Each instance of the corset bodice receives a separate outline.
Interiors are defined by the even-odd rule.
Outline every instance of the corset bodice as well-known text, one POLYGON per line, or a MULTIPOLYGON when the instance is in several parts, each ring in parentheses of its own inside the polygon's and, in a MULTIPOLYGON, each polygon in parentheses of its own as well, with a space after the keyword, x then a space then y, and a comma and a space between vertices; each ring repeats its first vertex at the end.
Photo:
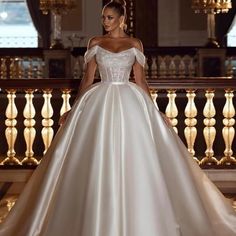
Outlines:
POLYGON ((145 57, 141 51, 136 48, 133 47, 123 51, 115 53, 107 50, 97 45, 88 50, 85 55, 85 63, 87 63, 94 55, 96 58, 96 62, 97 62, 100 75, 102 83, 103 82, 127 82, 129 81, 130 73, 132 69, 132 67, 136 59, 143 67, 145 63, 145 57))

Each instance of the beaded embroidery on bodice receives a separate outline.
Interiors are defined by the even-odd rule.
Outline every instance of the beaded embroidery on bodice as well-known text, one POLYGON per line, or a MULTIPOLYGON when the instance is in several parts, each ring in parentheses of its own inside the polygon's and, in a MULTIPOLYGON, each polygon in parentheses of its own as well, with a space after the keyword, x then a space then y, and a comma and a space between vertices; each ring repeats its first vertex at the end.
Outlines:
POLYGON ((145 57, 143 53, 141 51, 134 47, 124 50, 120 52, 112 52, 101 47, 97 45, 89 49, 85 54, 85 63, 89 62, 93 57, 94 56, 96 56, 96 62, 97 62, 100 75, 102 83, 103 82, 127 82, 129 81, 130 73, 132 69, 132 67, 136 59, 143 67, 145 64, 145 57))

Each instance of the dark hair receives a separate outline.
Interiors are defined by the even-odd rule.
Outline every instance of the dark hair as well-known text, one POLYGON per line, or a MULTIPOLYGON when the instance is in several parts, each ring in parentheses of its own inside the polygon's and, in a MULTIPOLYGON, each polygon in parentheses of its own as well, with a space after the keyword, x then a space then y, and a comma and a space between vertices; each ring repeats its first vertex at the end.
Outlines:
POLYGON ((112 0, 103 7, 105 8, 111 8, 115 10, 120 16, 125 16, 126 19, 126 2, 123 0, 112 0))

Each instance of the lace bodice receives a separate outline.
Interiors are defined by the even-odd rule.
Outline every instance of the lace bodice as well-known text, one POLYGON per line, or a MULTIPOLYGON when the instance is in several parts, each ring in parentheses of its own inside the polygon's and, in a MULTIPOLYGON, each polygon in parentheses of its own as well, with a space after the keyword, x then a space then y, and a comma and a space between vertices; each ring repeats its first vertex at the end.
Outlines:
POLYGON ((97 62, 100 75, 102 83, 103 82, 127 82, 129 81, 130 73, 132 69, 132 67, 135 62, 136 59, 140 65, 144 66, 145 64, 145 57, 143 53, 141 51, 134 47, 116 53, 105 49, 97 45, 91 48, 85 53, 85 57, 84 58, 86 63, 88 62, 95 56, 97 62))

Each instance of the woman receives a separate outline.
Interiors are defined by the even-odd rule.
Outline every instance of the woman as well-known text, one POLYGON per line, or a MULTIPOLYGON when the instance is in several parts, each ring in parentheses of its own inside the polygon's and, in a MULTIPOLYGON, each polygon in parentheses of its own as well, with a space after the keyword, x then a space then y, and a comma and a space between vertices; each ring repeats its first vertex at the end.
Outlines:
POLYGON ((71 111, 62 117, 61 123, 63 123, 47 153, 29 181, 13 209, 0 229, 0 236, 129 236, 231 236, 236 235, 236 214, 229 203, 194 162, 183 144, 152 102, 144 75, 145 58, 142 52, 142 45, 140 41, 129 37, 125 32, 123 27, 125 22, 125 2, 116 0, 109 3, 103 9, 103 24, 107 34, 101 37, 96 37, 90 40, 85 57, 85 75, 80 87, 77 99, 71 111), (92 85, 95 72, 97 65, 101 76, 101 82, 92 85), (134 72, 136 84, 128 82, 132 67, 134 72))

